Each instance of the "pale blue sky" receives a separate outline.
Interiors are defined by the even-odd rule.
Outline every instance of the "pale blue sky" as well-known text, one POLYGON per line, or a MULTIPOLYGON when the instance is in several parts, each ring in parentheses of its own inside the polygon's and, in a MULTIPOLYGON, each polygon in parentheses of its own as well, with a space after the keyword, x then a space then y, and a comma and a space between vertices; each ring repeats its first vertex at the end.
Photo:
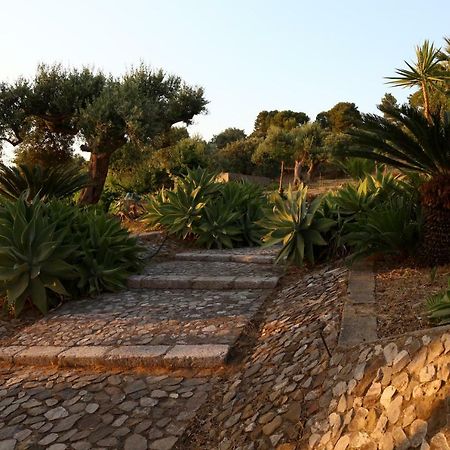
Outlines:
POLYGON ((257 113, 264 109, 289 109, 306 112, 311 118, 340 101, 354 101, 362 112, 373 112, 384 92, 390 91, 400 100, 406 100, 408 91, 386 87, 383 78, 414 57, 414 46, 427 38, 441 46, 443 35, 450 35, 450 0, 339 0, 306 1, 244 0, 146 0, 0 0, 2 19, 0 29, 0 79, 14 80, 19 75, 31 76, 39 62, 60 62, 73 66, 91 65, 116 75, 141 61, 179 75, 187 81, 204 87, 209 104, 207 115, 198 117, 191 131, 200 133, 207 139, 229 126, 243 128, 250 133, 257 113))

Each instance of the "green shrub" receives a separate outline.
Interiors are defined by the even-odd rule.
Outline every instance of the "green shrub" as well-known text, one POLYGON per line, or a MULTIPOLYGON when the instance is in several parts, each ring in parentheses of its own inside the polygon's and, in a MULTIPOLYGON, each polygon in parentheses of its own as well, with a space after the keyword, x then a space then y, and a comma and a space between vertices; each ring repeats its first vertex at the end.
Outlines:
POLYGON ((0 284, 2 294, 6 296, 5 306, 16 315, 20 314, 27 302, 33 303, 44 315, 52 302, 51 292, 61 296, 68 294, 64 286, 65 281, 77 278, 76 268, 67 262, 76 254, 76 246, 66 243, 66 237, 71 233, 67 225, 59 227, 49 219, 45 206, 37 197, 29 204, 22 195, 17 201, 7 201, 0 211, 0 284))
POLYGON ((450 323, 450 277, 448 283, 448 289, 441 292, 428 298, 426 302, 426 307, 428 311, 428 316, 430 320, 434 322, 438 325, 446 325, 450 323))
POLYGON ((262 230, 258 222, 262 216, 262 207, 264 203, 264 196, 259 188, 249 183, 233 182, 223 184, 215 181, 216 175, 201 169, 189 170, 185 177, 176 178, 174 190, 162 190, 155 194, 150 196, 146 207, 147 213, 143 220, 152 228, 159 227, 167 231, 167 233, 186 240, 195 240, 197 244, 204 247, 229 248, 245 245, 257 245, 261 243, 262 230))
POLYGON ((68 198, 88 185, 89 181, 88 175, 80 171, 79 167, 74 165, 64 166, 56 166, 49 168, 42 168, 40 165, 30 166, 23 164, 14 167, 10 167, 0 164, 0 195, 8 199, 13 200, 18 198, 25 192, 27 192, 27 200, 30 201, 37 196, 44 200, 68 198))
POLYGON ((326 196, 321 210, 325 216, 336 220, 336 225, 325 236, 330 245, 324 253, 328 256, 343 256, 354 250, 357 256, 374 252, 401 253, 401 247, 407 245, 411 233, 418 240, 421 227, 421 218, 417 185, 418 181, 414 177, 400 176, 395 176, 391 173, 384 173, 378 172, 374 175, 369 175, 355 184, 347 184, 337 191, 326 196), (395 210, 396 205, 400 208, 397 218, 395 210))
POLYGON ((67 297, 111 291, 124 287, 127 277, 141 268, 140 249, 135 239, 130 237, 128 232, 122 228, 118 220, 94 209, 81 209, 71 204, 60 201, 44 202, 37 197, 29 203, 23 194, 17 201, 7 201, 0 209, 0 280, 1 292, 6 298, 6 307, 18 316, 28 301, 44 313, 63 296, 67 297))
POLYGON ((136 238, 130 237, 128 231, 121 227, 119 222, 114 218, 95 210, 79 211, 77 218, 72 227, 73 237, 80 247, 76 257, 71 263, 76 267, 80 277, 77 283, 76 287, 80 295, 88 294, 93 295, 98 294, 104 291, 115 291, 125 287, 127 277, 141 269, 142 264, 139 258, 139 254, 142 249, 138 246, 136 238))
POLYGON ((352 178, 356 180, 363 180, 366 176, 374 173, 377 169, 377 164, 373 161, 367 159, 361 158, 353 158, 350 157, 334 161, 334 164, 342 170, 347 175, 352 178))
POLYGON ((371 255, 376 253, 395 254, 411 254, 414 250, 419 240, 421 228, 421 218, 417 214, 416 206, 408 199, 401 197, 395 197, 369 211, 357 215, 354 222, 347 225, 346 229, 346 233, 343 239, 352 249, 354 258, 371 255))
POLYGON ((267 246, 282 243, 282 247, 276 258, 277 263, 284 260, 298 265, 302 265, 305 257, 314 264, 314 247, 328 245, 322 235, 334 225, 335 221, 326 217, 321 217, 318 213, 321 204, 322 198, 318 197, 311 202, 307 202, 307 187, 301 185, 295 192, 290 185, 284 196, 274 195, 274 207, 259 223, 269 232, 262 238, 267 246))

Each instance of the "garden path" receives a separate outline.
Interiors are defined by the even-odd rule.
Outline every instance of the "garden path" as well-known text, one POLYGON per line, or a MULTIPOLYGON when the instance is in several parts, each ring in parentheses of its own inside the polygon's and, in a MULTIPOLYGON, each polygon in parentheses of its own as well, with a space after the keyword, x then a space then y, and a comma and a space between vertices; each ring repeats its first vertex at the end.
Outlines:
MULTIPOLYGON (((251 254, 248 263, 217 262, 208 276, 212 278, 227 274, 235 279, 242 277, 239 288, 224 290, 200 289, 141 288, 66 304, 12 337, 1 341, 0 357, 3 367, 0 371, 0 449, 47 448, 53 450, 100 448, 151 449, 168 450, 174 447, 182 434, 207 399, 209 392, 216 386, 228 354, 242 332, 261 308, 272 290, 269 286, 257 289, 260 278, 278 280, 281 274, 265 261, 251 263, 251 254), (264 276, 256 275, 256 264, 264 276)), ((185 255, 169 264, 175 278, 179 267, 189 266, 189 275, 196 279, 205 276, 198 261, 192 263, 185 255)), ((206 273, 210 263, 205 261, 206 273)))

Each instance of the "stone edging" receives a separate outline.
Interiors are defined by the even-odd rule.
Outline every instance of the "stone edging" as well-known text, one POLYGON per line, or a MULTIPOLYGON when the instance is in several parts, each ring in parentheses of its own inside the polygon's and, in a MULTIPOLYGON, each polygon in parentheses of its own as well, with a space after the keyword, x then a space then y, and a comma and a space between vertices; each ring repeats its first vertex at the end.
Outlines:
POLYGON ((219 344, 177 345, 172 346, 162 345, 122 346, 118 347, 108 346, 80 346, 74 347, 52 346, 18 346, 0 347, 0 364, 19 365, 71 367, 102 367, 118 369, 128 369, 142 367, 152 367, 178 369, 197 368, 211 368, 220 366, 224 364, 230 349, 229 345, 219 344))
POLYGON ((165 276, 161 275, 133 275, 128 278, 127 283, 129 289, 140 289, 144 288, 153 289, 189 289, 222 290, 247 289, 272 289, 276 287, 281 277, 275 276, 264 277, 252 276, 247 277, 243 276, 222 276, 218 277, 208 276, 192 276, 170 275, 165 276))
POLYGON ((236 254, 213 252, 208 251, 208 253, 199 251, 201 252, 187 252, 177 253, 174 257, 178 260, 189 261, 203 261, 226 262, 248 263, 255 264, 273 264, 275 261, 275 256, 271 255, 252 255, 236 254))
POLYGON ((342 313, 341 326, 338 344, 339 347, 347 347, 378 340, 377 331, 377 326, 375 296, 375 280, 372 262, 363 261, 353 265, 349 273, 347 296, 342 313))

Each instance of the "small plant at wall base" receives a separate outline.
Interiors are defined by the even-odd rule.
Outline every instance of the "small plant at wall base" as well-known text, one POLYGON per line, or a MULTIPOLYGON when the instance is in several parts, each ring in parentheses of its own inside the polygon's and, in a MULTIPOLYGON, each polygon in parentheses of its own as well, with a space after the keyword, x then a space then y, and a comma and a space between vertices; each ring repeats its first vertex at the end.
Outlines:
POLYGON ((426 305, 428 312, 429 319, 438 325, 445 325, 450 324, 450 277, 448 283, 448 289, 444 291, 432 296, 427 300, 426 305))

